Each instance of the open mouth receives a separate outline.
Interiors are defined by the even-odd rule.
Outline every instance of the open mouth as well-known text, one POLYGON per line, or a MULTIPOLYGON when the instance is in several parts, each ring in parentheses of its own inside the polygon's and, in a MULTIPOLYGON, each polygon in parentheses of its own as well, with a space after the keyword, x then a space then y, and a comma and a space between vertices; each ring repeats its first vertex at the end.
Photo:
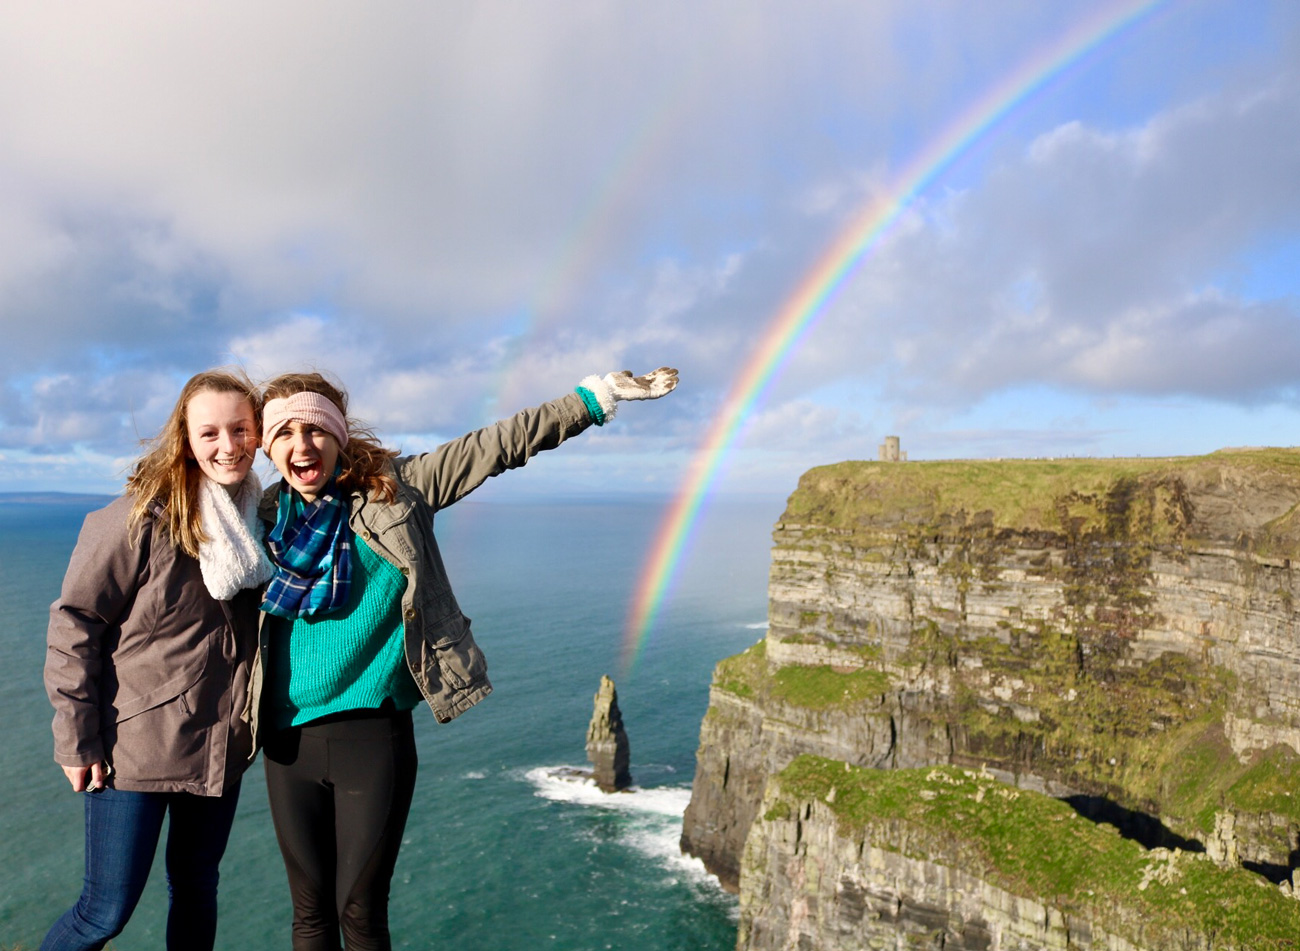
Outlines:
POLYGON ((323 470, 320 459, 300 462, 290 462, 290 469, 293 476, 296 480, 306 484, 314 484, 322 478, 323 470))

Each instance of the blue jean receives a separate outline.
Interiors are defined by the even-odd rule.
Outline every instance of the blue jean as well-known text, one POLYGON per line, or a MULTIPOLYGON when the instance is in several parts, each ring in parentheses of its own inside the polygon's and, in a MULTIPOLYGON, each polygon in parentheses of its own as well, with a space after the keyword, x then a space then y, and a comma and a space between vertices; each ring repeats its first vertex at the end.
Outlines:
POLYGON ((166 948, 211 951, 216 933, 218 866, 228 840, 239 798, 238 782, 222 797, 206 797, 182 793, 154 793, 121 791, 110 788, 85 793, 85 877, 80 898, 51 928, 41 945, 41 951, 96 951, 124 929, 144 890, 161 834, 164 815, 170 815, 166 852, 169 904, 166 948))

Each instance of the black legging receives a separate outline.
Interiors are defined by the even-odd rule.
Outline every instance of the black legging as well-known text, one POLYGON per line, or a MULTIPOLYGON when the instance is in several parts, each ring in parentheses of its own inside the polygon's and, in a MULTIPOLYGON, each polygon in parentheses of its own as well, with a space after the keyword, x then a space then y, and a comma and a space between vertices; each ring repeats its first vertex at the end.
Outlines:
POLYGON ((265 744, 265 770, 272 816, 289 880, 294 909, 292 940, 293 951, 340 951, 340 927, 347 951, 390 951, 387 898, 416 779, 417 759, 410 712, 356 711, 273 733, 265 744))

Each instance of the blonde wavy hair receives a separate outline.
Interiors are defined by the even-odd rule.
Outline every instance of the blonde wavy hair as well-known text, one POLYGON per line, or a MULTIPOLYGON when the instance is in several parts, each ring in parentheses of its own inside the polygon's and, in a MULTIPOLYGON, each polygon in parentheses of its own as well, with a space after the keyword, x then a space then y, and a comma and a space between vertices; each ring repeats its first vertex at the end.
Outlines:
POLYGON ((160 519, 175 546, 193 557, 197 557, 200 543, 207 540, 201 526, 198 502, 200 471, 188 443, 188 409, 190 401, 201 392, 234 393, 246 399, 252 407, 256 434, 261 428, 262 403, 258 390, 241 368, 225 367, 202 372, 190 378, 184 386, 170 415, 157 435, 146 443, 150 447, 137 462, 126 483, 126 492, 133 498, 127 525, 132 536, 136 538, 152 503, 157 502, 163 509, 160 519))
POLYGON ((382 502, 390 504, 396 500, 397 483, 392 470, 392 461, 400 454, 381 445, 372 430, 348 415, 348 397, 346 392, 317 372, 284 373, 265 384, 262 395, 263 401, 286 398, 302 392, 316 393, 330 400, 344 416, 347 428, 348 445, 340 449, 341 471, 337 481, 339 488, 346 491, 358 490, 374 495, 382 502))

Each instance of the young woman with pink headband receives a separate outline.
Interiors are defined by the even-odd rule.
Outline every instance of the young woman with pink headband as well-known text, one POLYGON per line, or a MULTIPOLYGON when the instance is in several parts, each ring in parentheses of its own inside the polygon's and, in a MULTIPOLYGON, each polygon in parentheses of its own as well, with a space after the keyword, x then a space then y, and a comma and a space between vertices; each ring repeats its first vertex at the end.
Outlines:
POLYGON ((614 416, 618 401, 656 399, 676 388, 677 370, 661 368, 639 378, 626 371, 583 379, 575 392, 449 442, 431 453, 401 457, 347 417, 347 396, 317 373, 276 377, 265 388, 263 447, 283 478, 263 499, 260 514, 271 527, 267 537, 274 569, 263 604, 264 700, 266 774, 273 821, 287 870, 294 907, 292 938, 294 951, 339 951, 341 936, 348 951, 391 948, 387 917, 389 888, 415 783, 417 764, 411 710, 424 701, 440 723, 450 721, 489 694, 486 662, 453 595, 432 530, 433 515, 499 474, 614 416))

